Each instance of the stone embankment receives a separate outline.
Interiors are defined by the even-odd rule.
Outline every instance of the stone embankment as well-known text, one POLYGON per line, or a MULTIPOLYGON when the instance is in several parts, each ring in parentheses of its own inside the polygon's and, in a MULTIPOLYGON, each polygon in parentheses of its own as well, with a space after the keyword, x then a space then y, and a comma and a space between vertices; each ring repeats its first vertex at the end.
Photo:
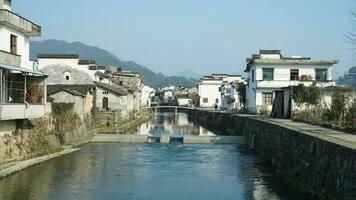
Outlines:
POLYGON ((19 161, 15 163, 7 165, 7 166, 2 169, 0 167, 0 179, 11 175, 23 170, 27 168, 41 163, 58 157, 61 156, 75 152, 81 150, 78 148, 69 148, 71 149, 66 149, 59 152, 43 156, 30 159, 22 161, 19 161))
POLYGON ((247 143, 251 149, 270 160, 274 164, 279 167, 284 174, 290 179, 292 184, 297 188, 317 195, 323 199, 355 199, 356 195, 356 136, 321 127, 289 120, 277 119, 272 119, 268 117, 259 117, 251 115, 243 115, 221 112, 208 111, 193 109, 181 110, 187 113, 192 119, 200 122, 210 128, 220 128, 230 134, 237 135, 244 135, 247 143))
MULTIPOLYGON (((4 134, 0 135, 0 178, 10 175, 25 168, 36 164, 77 150, 75 147, 90 142, 95 134, 102 129, 97 129, 92 122, 96 121, 90 118, 80 121, 74 129, 63 131, 65 132, 57 132, 54 128, 53 118, 48 116, 43 118, 32 121, 33 125, 33 128, 28 130, 19 130, 15 132, 10 132, 8 131, 4 134)), ((149 118, 148 117, 147 113, 143 114, 141 114, 134 116, 130 120, 123 122, 117 119, 116 126, 108 126, 117 132, 128 131, 133 130, 149 118)), ((111 118, 110 124, 113 120, 111 118)))

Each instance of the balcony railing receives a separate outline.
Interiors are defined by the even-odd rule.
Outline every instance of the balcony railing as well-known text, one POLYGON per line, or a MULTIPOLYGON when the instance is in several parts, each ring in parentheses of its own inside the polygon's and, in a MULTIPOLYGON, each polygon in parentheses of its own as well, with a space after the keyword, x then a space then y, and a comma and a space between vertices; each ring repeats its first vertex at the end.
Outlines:
POLYGON ((30 36, 40 36, 41 34, 41 27, 35 24, 23 17, 17 14, 5 9, 0 9, 0 24, 4 24, 12 27, 30 36))
POLYGON ((264 80, 258 80, 257 83, 257 87, 260 88, 279 88, 291 86, 296 86, 300 84, 302 84, 306 86, 309 86, 313 84, 314 83, 316 83, 316 86, 321 87, 333 86, 335 85, 335 81, 333 80, 317 81, 313 80, 304 81, 300 80, 274 80, 270 81, 264 80))
POLYGON ((12 54, 8 52, 2 51, 0 49, 0 63, 13 66, 21 66, 21 56, 19 55, 12 54))

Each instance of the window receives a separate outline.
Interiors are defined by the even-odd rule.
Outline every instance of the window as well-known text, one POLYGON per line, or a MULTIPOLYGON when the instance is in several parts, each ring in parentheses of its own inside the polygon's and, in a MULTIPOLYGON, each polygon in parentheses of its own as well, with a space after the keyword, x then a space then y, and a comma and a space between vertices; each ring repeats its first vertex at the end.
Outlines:
POLYGON ((119 81, 119 85, 122 86, 123 85, 123 81, 119 81))
POLYGON ((10 52, 13 54, 17 54, 17 36, 13 35, 10 35, 10 52))
POLYGON ((215 99, 217 100, 214 102, 219 103, 219 99, 215 99))
POLYGON ((64 74, 65 81, 66 79, 67 81, 71 79, 71 72, 67 71, 66 71, 62 74, 64 74))
POLYGON ((327 80, 327 69, 315 69, 315 75, 316 73, 315 80, 318 81, 323 81, 327 80))
POLYGON ((219 92, 223 91, 222 90, 222 87, 219 87, 219 92))
POLYGON ((290 80, 299 80, 299 70, 297 69, 291 69, 290 72, 290 80))
POLYGON ((208 98, 203 98, 203 103, 208 103, 208 98))
POLYGON ((109 92, 107 91, 103 91, 102 94, 109 94, 109 92))
POLYGON ((251 77, 253 83, 255 79, 255 71, 253 69, 252 72, 251 77))
POLYGON ((272 68, 263 68, 263 80, 272 81, 273 79, 273 75, 274 69, 272 68))
POLYGON ((262 93, 262 101, 263 105, 272 105, 273 99, 273 93, 271 92, 266 92, 262 93))

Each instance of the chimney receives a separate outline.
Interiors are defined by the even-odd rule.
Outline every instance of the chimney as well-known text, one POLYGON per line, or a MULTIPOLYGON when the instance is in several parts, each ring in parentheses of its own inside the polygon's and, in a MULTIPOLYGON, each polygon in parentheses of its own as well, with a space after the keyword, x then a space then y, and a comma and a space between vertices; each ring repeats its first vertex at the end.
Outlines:
POLYGON ((11 0, 0 0, 0 9, 5 9, 11 11, 11 0))

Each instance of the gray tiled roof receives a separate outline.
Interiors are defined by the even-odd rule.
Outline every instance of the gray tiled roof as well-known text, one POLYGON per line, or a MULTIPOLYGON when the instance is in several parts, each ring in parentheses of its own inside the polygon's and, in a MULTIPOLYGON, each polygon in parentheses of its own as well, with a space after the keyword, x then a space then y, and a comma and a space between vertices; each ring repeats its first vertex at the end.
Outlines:
POLYGON ((97 82, 95 82, 96 86, 99 87, 100 87, 114 93, 118 95, 123 95, 121 96, 129 94, 129 92, 123 88, 119 87, 120 86, 113 85, 97 82))
POLYGON ((65 84, 63 85, 47 85, 47 95, 50 95, 63 91, 67 92, 75 96, 85 96, 89 93, 88 92, 92 90, 95 86, 94 84, 82 85, 78 84, 68 85, 70 84, 65 84))
POLYGON ((62 58, 75 59, 79 59, 79 55, 77 54, 38 54, 37 58, 62 58))

